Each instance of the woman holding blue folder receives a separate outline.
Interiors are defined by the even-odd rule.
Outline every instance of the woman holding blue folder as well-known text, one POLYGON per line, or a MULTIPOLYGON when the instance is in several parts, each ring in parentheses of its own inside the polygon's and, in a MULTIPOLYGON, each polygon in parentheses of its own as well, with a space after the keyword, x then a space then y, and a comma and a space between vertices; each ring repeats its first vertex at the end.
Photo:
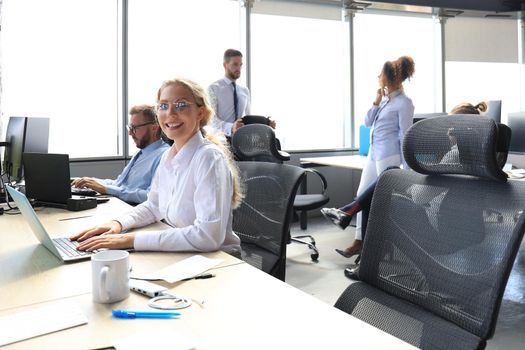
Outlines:
MULTIPOLYGON (((414 107, 410 98, 405 95, 402 83, 407 79, 411 78, 415 70, 415 65, 413 59, 407 56, 401 56, 397 60, 384 62, 379 78, 379 88, 372 106, 365 117, 365 126, 371 127, 370 136, 370 148, 362 174, 357 193, 358 198, 369 189, 370 185, 374 184, 380 174, 389 167, 399 167, 402 163, 406 167, 402 154, 402 144, 405 133, 413 122, 414 107)), ((343 250, 335 249, 344 257, 349 258, 360 253, 362 245, 362 234, 361 230, 362 216, 359 209, 354 212, 357 212, 356 237, 350 246, 343 250)), ((335 222, 343 222, 346 226, 350 222, 342 215, 343 211, 332 208, 323 208, 322 213, 335 222)))

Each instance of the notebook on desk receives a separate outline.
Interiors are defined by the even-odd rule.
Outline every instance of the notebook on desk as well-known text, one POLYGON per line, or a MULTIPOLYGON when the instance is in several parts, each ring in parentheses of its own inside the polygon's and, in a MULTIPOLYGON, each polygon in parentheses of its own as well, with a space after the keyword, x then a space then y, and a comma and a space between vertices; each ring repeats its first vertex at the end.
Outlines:
POLYGON ((88 252, 75 250, 79 242, 71 241, 67 237, 51 238, 39 219, 26 196, 18 191, 6 185, 7 190, 17 205, 24 218, 30 226, 33 233, 40 242, 44 246, 59 259, 66 262, 88 259, 95 252, 88 252))

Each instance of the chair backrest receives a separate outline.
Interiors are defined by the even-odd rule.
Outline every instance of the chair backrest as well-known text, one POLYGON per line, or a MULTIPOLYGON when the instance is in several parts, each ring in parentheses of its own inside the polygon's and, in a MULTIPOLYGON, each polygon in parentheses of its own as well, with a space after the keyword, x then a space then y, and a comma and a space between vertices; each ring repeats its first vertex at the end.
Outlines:
POLYGON ((272 128, 270 126, 262 124, 251 124, 239 128, 233 135, 231 140, 233 151, 237 159, 241 161, 258 161, 280 163, 290 159, 290 157, 287 153, 280 151, 279 143, 272 128))
POLYGON ((293 204, 298 187, 304 175, 304 169, 290 165, 262 162, 237 162, 245 192, 245 196, 240 206, 233 212, 233 229, 242 241, 243 259, 261 269, 283 280, 289 229, 293 210, 293 204))
POLYGON ((465 116, 460 118, 448 117, 446 126, 437 118, 420 121, 407 132, 404 147, 405 158, 412 169, 422 170, 425 174, 402 170, 389 170, 382 174, 375 189, 367 226, 359 274, 360 280, 421 307, 484 339, 488 338, 493 334, 503 293, 525 229, 525 182, 507 182, 495 160, 496 129, 494 121, 479 121, 479 116, 465 116), (456 163, 440 164, 436 161, 443 153, 444 139, 442 134, 451 128, 456 132, 459 156, 456 163))
POLYGON ((477 115, 455 115, 453 116, 444 116, 426 119, 412 125, 411 132, 405 135, 403 146, 406 161, 410 168, 422 174, 463 174, 496 179, 506 179, 507 175, 502 171, 496 156, 496 152, 509 152, 498 148, 498 140, 500 132, 496 123, 489 118, 477 115))

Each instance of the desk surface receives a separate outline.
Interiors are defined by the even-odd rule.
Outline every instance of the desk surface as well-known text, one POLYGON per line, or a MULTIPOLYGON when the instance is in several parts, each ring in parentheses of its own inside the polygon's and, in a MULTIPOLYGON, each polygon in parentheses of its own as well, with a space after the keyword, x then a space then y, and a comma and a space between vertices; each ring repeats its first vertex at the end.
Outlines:
MULTIPOLYGON (((0 220, 0 259, 3 272, 0 276, 0 316, 44 305, 66 301, 78 304, 89 320, 89 324, 8 345, 7 349, 47 348, 60 349, 90 349, 110 346, 114 340, 149 329, 176 332, 193 341, 197 349, 240 349, 297 348, 308 349, 341 348, 349 345, 367 349, 387 348, 392 349, 408 349, 414 347, 361 321, 222 252, 206 253, 207 257, 224 259, 222 265, 214 269, 215 278, 164 284, 174 294, 205 301, 204 308, 195 304, 182 311, 182 318, 175 320, 143 319, 125 320, 111 318, 111 309, 124 309, 147 310, 147 297, 133 293, 126 300, 112 304, 96 304, 92 302, 90 261, 63 264, 38 243, 21 217, 4 215, 0 220)), ((47 229, 64 234, 91 224, 90 220, 100 219, 112 211, 124 208, 117 203, 88 212, 70 213, 54 209, 44 209, 38 213, 47 229), (69 217, 89 215, 94 216, 73 220, 60 220, 64 215, 69 217)), ((133 252, 130 257, 134 272, 153 271, 185 258, 193 254, 150 252, 133 252)))
POLYGON ((352 169, 362 170, 365 164, 366 156, 356 155, 347 155, 345 156, 338 156, 316 157, 300 158, 301 165, 303 166, 307 165, 312 166, 318 165, 340 167, 352 169))

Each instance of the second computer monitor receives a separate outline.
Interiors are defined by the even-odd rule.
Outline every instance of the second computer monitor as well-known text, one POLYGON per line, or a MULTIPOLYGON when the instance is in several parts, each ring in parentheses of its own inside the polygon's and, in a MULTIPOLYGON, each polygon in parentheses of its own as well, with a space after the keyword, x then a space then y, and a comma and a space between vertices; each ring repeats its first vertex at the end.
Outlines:
POLYGON ((497 123, 501 123, 501 115, 502 101, 500 100, 491 100, 486 102, 488 107, 486 112, 480 113, 492 119, 497 123))
POLYGON ((511 130, 511 140, 509 150, 510 152, 519 153, 525 153, 525 137, 522 136, 525 135, 525 112, 519 112, 515 113, 508 113, 507 125, 511 130))

